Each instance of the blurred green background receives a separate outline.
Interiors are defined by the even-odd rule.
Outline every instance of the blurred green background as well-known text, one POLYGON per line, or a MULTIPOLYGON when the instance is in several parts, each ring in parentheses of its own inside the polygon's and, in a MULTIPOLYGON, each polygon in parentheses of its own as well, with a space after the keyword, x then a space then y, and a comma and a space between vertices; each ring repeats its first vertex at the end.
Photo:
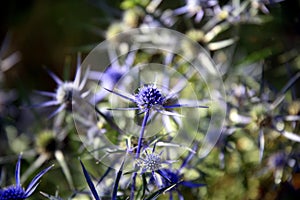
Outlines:
MULTIPOLYGON (((24 87, 23 89, 33 88, 40 89, 47 89, 53 87, 52 82, 42 68, 42 66, 46 66, 59 74, 63 74, 63 67, 66 62, 66 56, 71 56, 73 66, 77 51, 87 51, 104 40, 107 28, 114 22, 121 19, 123 12, 120 7, 121 1, 115 0, 74 0, 44 0, 40 1, 28 0, 21 1, 15 0, 1 2, 0 40, 3 39, 7 32, 11 32, 11 42, 10 51, 19 50, 22 54, 22 61, 15 67, 7 73, 7 79, 6 83, 8 87, 24 87)), ((268 58, 268 62, 276 62, 271 65, 276 69, 277 63, 276 56, 281 53, 300 46, 300 1, 296 0, 287 0, 277 5, 276 4, 269 6, 273 19, 269 22, 261 26, 257 25, 239 25, 239 47, 246 50, 249 54, 266 49, 272 51, 268 58)), ((172 0, 163 2, 166 7, 174 7, 174 2, 172 0)), ((271 78, 277 78, 275 73, 265 74, 271 78)), ((226 1, 220 1, 220 4, 228 2, 226 1)))

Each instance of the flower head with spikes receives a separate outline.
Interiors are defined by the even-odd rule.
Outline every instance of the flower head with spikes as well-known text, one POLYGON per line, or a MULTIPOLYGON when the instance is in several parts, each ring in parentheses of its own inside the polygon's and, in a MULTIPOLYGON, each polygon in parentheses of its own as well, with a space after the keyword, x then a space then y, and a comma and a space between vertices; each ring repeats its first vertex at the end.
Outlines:
POLYGON ((144 170, 156 171, 157 170, 161 167, 162 161, 160 155, 155 153, 150 153, 152 154, 148 154, 145 156, 146 157, 142 159, 143 161, 142 165, 144 170))
POLYGON ((141 111, 140 114, 145 113, 140 133, 137 150, 136 154, 136 158, 138 158, 141 151, 141 145, 142 139, 144 135, 145 128, 149 120, 153 117, 149 114, 153 111, 160 113, 163 115, 174 116, 182 116, 172 109, 185 107, 200 108, 209 108, 206 106, 183 104, 178 103, 172 104, 167 103, 174 95, 174 94, 164 96, 161 92, 156 86, 155 84, 146 84, 139 88, 137 93, 133 95, 129 94, 124 94, 105 88, 108 91, 125 99, 130 101, 136 105, 135 107, 123 108, 113 108, 108 110, 137 110, 141 111))
POLYGON ((134 100, 140 110, 145 111, 152 108, 162 107, 166 99, 165 98, 161 92, 154 84, 149 84, 151 85, 145 85, 139 89, 138 93, 136 94, 134 100))
POLYGON ((43 170, 37 175, 35 176, 26 189, 23 188, 20 182, 20 176, 21 158, 21 154, 16 165, 15 175, 16 181, 16 185, 13 185, 3 189, 0 189, 0 199, 3 200, 21 200, 26 199, 31 196, 39 184, 39 181, 45 173, 49 171, 53 166, 53 165, 43 170))
POLYGON ((147 171, 151 171, 153 175, 155 171, 159 170, 166 161, 163 161, 161 157, 162 152, 158 154, 156 153, 155 152, 155 146, 156 146, 155 144, 151 152, 147 151, 147 148, 144 152, 144 156, 140 157, 137 161, 137 165, 141 168, 141 174, 145 173, 147 171))
POLYGON ((58 106, 60 106, 48 117, 50 118, 57 114, 61 111, 72 106, 74 102, 73 97, 76 97, 83 98, 87 96, 89 92, 82 92, 83 89, 87 80, 88 73, 89 69, 85 74, 85 75, 81 81, 80 82, 81 76, 81 58, 80 54, 78 54, 77 63, 77 68, 75 77, 74 81, 63 81, 53 73, 49 71, 48 72, 49 74, 54 80, 57 84, 57 87, 56 92, 52 92, 38 91, 39 94, 46 96, 52 97, 54 99, 38 105, 39 107, 58 106))
POLYGON ((176 108, 184 107, 205 108, 209 108, 206 106, 195 105, 183 104, 174 104, 170 105, 168 100, 172 100, 172 95, 166 95, 166 96, 159 90, 155 84, 144 84, 144 85, 139 88, 138 87, 138 92, 133 95, 129 94, 124 94, 105 88, 108 91, 119 96, 132 102, 136 105, 136 107, 124 108, 113 108, 108 110, 140 110, 142 114, 143 113, 149 111, 154 110, 162 114, 169 115, 176 115, 176 113, 168 110, 170 110, 176 108))

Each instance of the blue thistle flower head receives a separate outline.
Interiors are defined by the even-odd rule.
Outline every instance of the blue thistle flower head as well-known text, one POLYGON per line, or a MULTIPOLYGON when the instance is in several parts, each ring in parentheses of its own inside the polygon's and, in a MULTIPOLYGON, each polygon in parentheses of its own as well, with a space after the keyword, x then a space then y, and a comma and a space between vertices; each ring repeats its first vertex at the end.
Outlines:
POLYGON ((3 200, 22 200, 27 198, 25 192, 23 188, 18 186, 11 186, 0 192, 1 197, 0 199, 3 200))
POLYGON ((0 191, 0 200, 22 200, 26 199, 31 196, 39 184, 39 181, 44 174, 50 170, 53 166, 53 165, 43 170, 37 175, 36 175, 30 183, 28 187, 24 190, 20 182, 20 176, 21 158, 21 154, 16 165, 15 175, 16 181, 16 185, 13 185, 8 187, 1 190, 0 191))
POLYGON ((153 172, 159 170, 161 167, 163 162, 162 161, 161 156, 162 155, 151 152, 153 153, 146 153, 146 155, 142 158, 139 159, 138 164, 142 169, 142 173, 143 173, 148 170, 153 172))
POLYGON ((162 162, 160 157, 161 156, 155 153, 153 153, 146 155, 146 156, 144 160, 144 166, 148 169, 152 171, 155 171, 161 168, 161 162, 162 162))
POLYGON ((149 84, 151 85, 144 85, 143 87, 139 88, 138 92, 135 96, 134 100, 137 105, 141 110, 145 111, 151 109, 151 108, 162 107, 165 102, 166 99, 159 89, 153 84, 149 84))
POLYGON ((62 80, 52 72, 48 70, 47 70, 49 74, 57 84, 57 88, 55 92, 39 91, 36 92, 44 96, 51 97, 53 99, 35 106, 41 107, 58 106, 58 108, 48 117, 51 118, 57 114, 65 109, 71 109, 72 105, 76 102, 75 101, 72 97, 80 98, 84 98, 88 96, 89 92, 90 91, 87 91, 83 92, 84 87, 85 87, 88 76, 89 68, 87 69, 85 74, 84 74, 83 78, 81 78, 82 70, 80 65, 81 63, 81 56, 82 55, 78 54, 77 59, 77 68, 74 80, 72 81, 64 81, 62 80))

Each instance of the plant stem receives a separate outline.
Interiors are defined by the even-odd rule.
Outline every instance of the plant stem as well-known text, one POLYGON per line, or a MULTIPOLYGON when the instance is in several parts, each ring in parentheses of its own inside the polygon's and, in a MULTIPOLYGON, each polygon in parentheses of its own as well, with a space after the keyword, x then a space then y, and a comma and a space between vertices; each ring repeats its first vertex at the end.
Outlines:
MULTIPOLYGON (((143 120, 142 125, 140 132, 140 136, 139 137, 137 149, 135 159, 138 159, 140 156, 140 154, 142 146, 142 142, 144 135, 145 130, 149 116, 150 110, 148 110, 150 109, 146 110, 143 120)), ((134 200, 135 183, 136 181, 137 172, 134 172, 132 178, 131 192, 130 196, 130 200, 134 200)), ((136 163, 135 166, 136 168, 136 163)))
POLYGON ((143 120, 141 129, 139 138, 138 143, 136 154, 135 158, 138 159, 140 157, 140 153, 142 145, 142 142, 144 135, 145 130, 149 116, 150 110, 146 110, 143 120))

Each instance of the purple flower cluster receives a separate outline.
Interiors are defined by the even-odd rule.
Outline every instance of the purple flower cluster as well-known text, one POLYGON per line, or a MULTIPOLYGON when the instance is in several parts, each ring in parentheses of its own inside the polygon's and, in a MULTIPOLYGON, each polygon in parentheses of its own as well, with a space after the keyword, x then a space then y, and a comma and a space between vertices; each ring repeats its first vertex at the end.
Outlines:
POLYGON ((26 189, 23 188, 21 184, 20 176, 21 160, 21 154, 16 165, 15 176, 16 181, 16 185, 13 185, 3 189, 0 189, 0 199, 3 200, 23 200, 29 198, 33 193, 35 191, 39 184, 39 182, 43 175, 49 171, 53 166, 51 166, 43 170, 33 178, 26 189))
POLYGON ((144 85, 144 86, 138 89, 139 90, 137 94, 135 94, 135 98, 134 101, 141 111, 146 111, 153 108, 153 109, 161 107, 163 107, 163 106, 165 102, 165 98, 161 92, 159 91, 155 85, 144 85))

